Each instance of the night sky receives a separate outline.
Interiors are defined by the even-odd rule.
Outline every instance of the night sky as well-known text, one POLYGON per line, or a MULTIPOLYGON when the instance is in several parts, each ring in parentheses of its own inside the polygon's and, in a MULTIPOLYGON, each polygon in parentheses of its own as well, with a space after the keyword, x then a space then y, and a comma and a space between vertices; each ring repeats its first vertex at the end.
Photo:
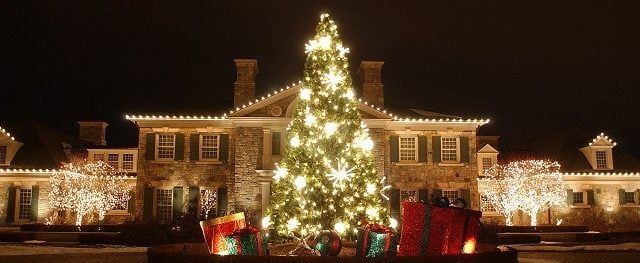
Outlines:
POLYGON ((417 108, 474 118, 491 118, 492 123, 481 129, 482 134, 502 136, 502 147, 513 147, 525 139, 570 127, 606 132, 623 148, 640 157, 640 110, 638 96, 640 77, 640 1, 440 1, 370 1, 237 1, 152 4, 141 1, 56 1, 25 6, 4 2, 0 4, 2 36, 0 66, 0 127, 3 120, 37 119, 75 135, 77 120, 104 120, 110 123, 109 140, 113 145, 135 145, 137 138, 136 126, 124 120, 125 113, 216 114, 231 106, 235 71, 233 58, 257 58, 259 65, 257 94, 261 95, 300 79, 305 59, 304 44, 312 36, 320 13, 329 12, 337 23, 345 45, 351 48, 351 65, 354 72, 361 60, 384 60, 383 77, 386 104, 417 108))

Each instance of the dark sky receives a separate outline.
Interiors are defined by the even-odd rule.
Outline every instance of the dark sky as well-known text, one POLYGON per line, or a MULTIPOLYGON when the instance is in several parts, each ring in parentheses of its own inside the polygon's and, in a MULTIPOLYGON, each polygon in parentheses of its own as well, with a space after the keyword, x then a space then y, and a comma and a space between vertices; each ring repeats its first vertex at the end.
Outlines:
POLYGON ((351 48, 352 70, 363 60, 384 60, 385 103, 472 117, 490 117, 493 123, 482 129, 482 133, 502 135, 503 146, 510 146, 526 138, 570 127, 606 132, 623 147, 640 156, 640 102, 638 98, 640 77, 640 1, 367 1, 211 1, 180 3, 147 3, 143 1, 54 1, 27 6, 1 1, 2 16, 0 120, 37 119, 75 134, 74 121, 100 119, 110 122, 109 137, 114 144, 136 144, 136 127, 123 119, 124 113, 216 113, 232 104, 232 87, 235 75, 233 58, 257 58, 259 62, 258 95, 300 79, 304 62, 304 43, 312 36, 321 12, 330 12, 338 24, 345 45, 351 48))

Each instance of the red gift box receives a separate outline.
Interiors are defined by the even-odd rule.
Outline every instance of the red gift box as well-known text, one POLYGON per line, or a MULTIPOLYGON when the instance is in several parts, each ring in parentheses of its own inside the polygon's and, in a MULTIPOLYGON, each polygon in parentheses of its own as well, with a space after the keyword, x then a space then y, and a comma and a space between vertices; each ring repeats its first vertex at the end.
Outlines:
POLYGON ((474 251, 462 251, 466 242, 473 243, 477 238, 479 228, 481 212, 457 207, 440 207, 426 204, 419 202, 403 202, 402 226, 399 245, 398 256, 438 255, 451 254, 470 253, 474 251))
POLYGON ((202 229, 204 238, 210 253, 215 254, 227 254, 228 251, 225 237, 234 233, 234 231, 247 227, 246 226, 244 213, 237 213, 204 221, 200 221, 200 225, 202 229))

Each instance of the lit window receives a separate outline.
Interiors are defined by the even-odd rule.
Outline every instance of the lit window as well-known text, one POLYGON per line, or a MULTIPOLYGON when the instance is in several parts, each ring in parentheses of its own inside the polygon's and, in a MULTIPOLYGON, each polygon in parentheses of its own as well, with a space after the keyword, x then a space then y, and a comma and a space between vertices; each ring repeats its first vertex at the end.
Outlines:
POLYGON ((166 222, 172 219, 172 203, 173 199, 172 198, 173 195, 172 190, 157 189, 157 202, 156 215, 158 220, 162 222, 166 222))
POLYGON ((272 132, 272 155, 278 156, 281 155, 281 132, 272 132))
POLYGON ((122 170, 130 172, 134 170, 134 154, 123 154, 122 166, 122 170))
POLYGON ((22 220, 26 220, 30 219, 32 191, 31 189, 19 189, 19 219, 22 220))
POLYGON ((207 219, 215 216, 215 214, 217 206, 217 191, 213 189, 208 189, 204 190, 201 190, 200 196, 201 196, 200 201, 201 215, 207 219))
POLYGON ((576 204, 584 204, 584 197, 583 192, 573 192, 573 203, 576 204))
POLYGON ((497 211, 494 205, 490 202, 489 198, 485 195, 481 195, 481 207, 483 212, 495 212, 497 211))
POLYGON ((200 148, 201 150, 200 155, 201 153, 200 159, 203 160, 218 160, 219 154, 219 136, 217 135, 201 135, 200 148))
POLYGON ((108 154, 108 162, 109 166, 110 166, 115 170, 119 170, 119 154, 108 154))
POLYGON ((625 192, 625 203, 632 203, 630 204, 636 203, 635 198, 635 192, 625 192))
POLYGON ((457 190, 443 190, 442 192, 442 196, 447 198, 451 201, 454 201, 459 198, 459 191, 457 190))
POLYGON ((441 140, 441 157, 443 162, 458 162, 458 139, 454 137, 442 137, 441 140))
POLYGON ((607 169, 607 160, 606 151, 602 151, 598 150, 600 151, 596 151, 596 168, 599 169, 607 169))
POLYGON ((400 137, 399 140, 400 140, 399 145, 399 160, 402 161, 415 161, 417 156, 417 148, 416 137, 400 137))
POLYGON ((160 134, 159 136, 158 134, 157 155, 157 159, 166 159, 164 160, 174 159, 175 149, 175 135, 171 134, 160 134))
POLYGON ((96 162, 100 161, 104 162, 105 161, 104 156, 104 154, 94 154, 93 157, 93 161, 96 162))
POLYGON ((0 147, 0 164, 5 164, 7 160, 7 146, 3 145, 1 146, 0 147))
MULTIPOLYGON (((112 208, 110 209, 113 210, 128 210, 128 201, 124 201, 122 202, 116 202, 112 208)), ((116 200, 122 200, 125 198, 122 198, 124 194, 125 193, 119 192, 114 194, 116 198, 116 200)), ((130 198, 135 198, 132 196, 130 196, 130 198)))
POLYGON ((482 160, 482 165, 483 171, 488 169, 492 167, 493 166, 493 162, 492 158, 488 157, 483 157, 482 160))

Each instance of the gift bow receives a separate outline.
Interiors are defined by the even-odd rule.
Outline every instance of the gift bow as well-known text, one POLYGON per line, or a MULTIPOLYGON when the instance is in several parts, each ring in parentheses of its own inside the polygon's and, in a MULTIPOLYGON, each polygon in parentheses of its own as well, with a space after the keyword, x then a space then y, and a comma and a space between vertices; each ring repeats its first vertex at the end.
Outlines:
POLYGON ((249 226, 248 227, 237 229, 231 234, 228 236, 241 236, 249 234, 254 234, 259 232, 259 230, 253 227, 249 226))

